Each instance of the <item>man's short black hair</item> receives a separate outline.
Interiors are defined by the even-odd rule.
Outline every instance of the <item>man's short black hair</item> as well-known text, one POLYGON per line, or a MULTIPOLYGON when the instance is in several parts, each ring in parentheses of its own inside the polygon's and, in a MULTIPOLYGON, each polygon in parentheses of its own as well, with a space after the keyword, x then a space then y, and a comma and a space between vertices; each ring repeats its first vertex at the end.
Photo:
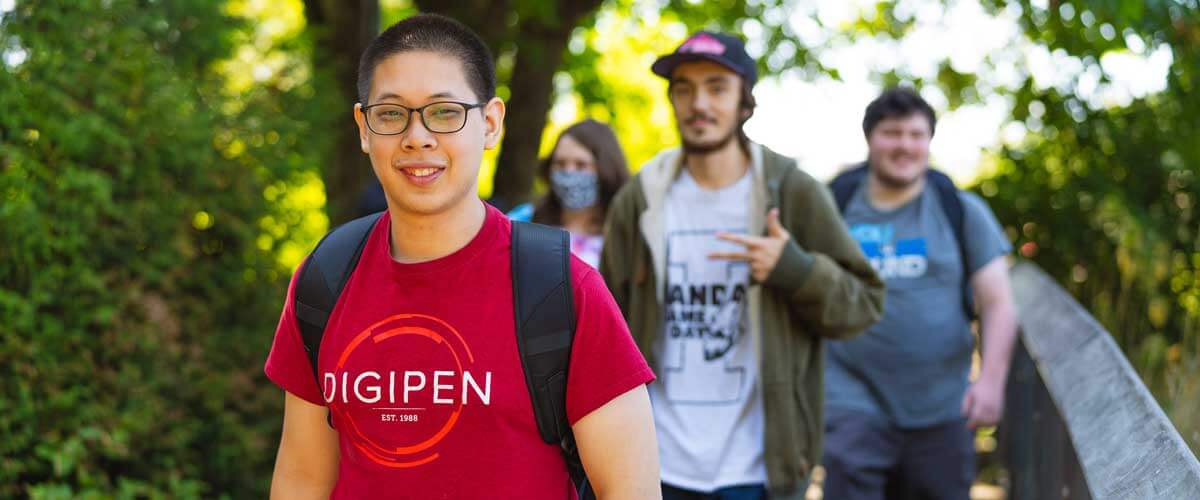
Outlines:
POLYGON ((478 35, 456 20, 436 14, 419 14, 398 22, 383 32, 371 42, 362 55, 359 65, 357 84, 358 99, 363 105, 367 105, 375 67, 388 57, 411 51, 430 51, 444 54, 457 58, 462 64, 467 81, 481 104, 495 96, 495 67, 490 51, 478 35))
POLYGON ((892 87, 887 89, 867 106, 862 125, 865 136, 869 136, 871 132, 880 121, 891 118, 904 118, 916 113, 922 113, 927 117, 930 127, 930 135, 932 136, 936 127, 936 116, 931 106, 918 94, 910 88, 904 87, 892 87))

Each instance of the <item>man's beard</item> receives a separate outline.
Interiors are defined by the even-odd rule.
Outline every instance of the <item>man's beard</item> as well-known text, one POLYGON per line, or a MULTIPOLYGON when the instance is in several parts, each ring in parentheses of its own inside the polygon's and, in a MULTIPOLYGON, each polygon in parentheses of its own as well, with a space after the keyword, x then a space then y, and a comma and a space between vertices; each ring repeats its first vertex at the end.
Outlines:
POLYGON ((738 136, 739 127, 730 127, 727 133, 718 140, 708 143, 693 142, 686 139, 682 132, 680 135, 683 151, 687 154, 692 155, 705 155, 713 153, 722 149, 725 147, 738 136))

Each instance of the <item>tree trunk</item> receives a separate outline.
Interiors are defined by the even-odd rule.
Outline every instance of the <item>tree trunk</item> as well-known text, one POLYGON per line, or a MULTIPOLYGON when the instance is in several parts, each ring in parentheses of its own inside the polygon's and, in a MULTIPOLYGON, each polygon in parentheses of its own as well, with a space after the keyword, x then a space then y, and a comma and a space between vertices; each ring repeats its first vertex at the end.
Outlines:
POLYGON ((505 50, 512 37, 512 29, 509 25, 507 17, 513 12, 510 0, 462 0, 458 1, 434 0, 413 0, 420 12, 441 14, 461 22, 477 34, 481 38, 496 57, 505 50))
POLYGON ((530 200, 543 130, 546 123, 553 96, 553 77, 561 63, 569 34, 569 30, 565 33, 523 33, 517 53, 509 86, 513 90, 507 106, 508 113, 505 122, 505 132, 494 178, 493 198, 497 204, 511 207, 530 200))
POLYGON ((324 165, 323 172, 327 198, 326 209, 332 227, 351 219, 357 214, 360 198, 365 186, 374 181, 369 159, 362 152, 352 107, 357 100, 356 86, 358 62, 364 50, 379 32, 379 0, 304 0, 305 13, 309 28, 315 35, 313 58, 314 73, 324 71, 333 79, 332 89, 343 95, 344 108, 330 111, 338 113, 334 131, 336 138, 329 164, 324 165))

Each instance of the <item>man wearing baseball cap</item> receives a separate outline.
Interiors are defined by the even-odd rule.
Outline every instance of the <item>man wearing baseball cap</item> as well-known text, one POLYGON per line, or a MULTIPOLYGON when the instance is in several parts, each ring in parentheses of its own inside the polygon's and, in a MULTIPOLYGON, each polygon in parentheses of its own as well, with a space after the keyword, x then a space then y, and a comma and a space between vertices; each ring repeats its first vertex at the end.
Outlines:
POLYGON ((756 66, 736 36, 699 31, 652 65, 653 72, 669 81, 668 91, 682 145, 657 154, 616 196, 610 208, 600 269, 642 352, 660 377, 649 387, 659 442, 664 499, 701 499, 803 498, 809 474, 819 461, 822 433, 822 339, 854 336, 881 317, 884 286, 847 231, 826 188, 796 166, 796 162, 750 141, 742 129, 756 106, 751 90, 757 78, 756 66))

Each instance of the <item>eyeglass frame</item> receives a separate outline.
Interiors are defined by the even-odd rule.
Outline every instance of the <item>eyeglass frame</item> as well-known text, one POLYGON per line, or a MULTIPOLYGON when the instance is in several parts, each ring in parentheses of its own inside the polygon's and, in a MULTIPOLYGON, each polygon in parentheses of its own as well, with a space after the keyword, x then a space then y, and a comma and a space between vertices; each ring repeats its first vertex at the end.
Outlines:
POLYGON ((465 126, 469 116, 464 117, 462 124, 457 130, 441 132, 433 130, 429 128, 423 115, 423 110, 431 106, 439 104, 456 104, 464 107, 467 114, 473 109, 486 107, 487 103, 478 103, 474 104, 457 101, 444 100, 432 102, 416 108, 413 108, 399 104, 382 102, 359 107, 359 109, 368 128, 373 134, 384 136, 392 136, 404 134, 412 123, 411 117, 415 113, 419 116, 423 127, 431 133, 446 134, 456 133, 462 130, 465 126), (384 105, 395 106, 408 111, 406 124, 400 131, 393 133, 382 133, 375 131, 371 125, 367 111, 372 108, 384 105))

